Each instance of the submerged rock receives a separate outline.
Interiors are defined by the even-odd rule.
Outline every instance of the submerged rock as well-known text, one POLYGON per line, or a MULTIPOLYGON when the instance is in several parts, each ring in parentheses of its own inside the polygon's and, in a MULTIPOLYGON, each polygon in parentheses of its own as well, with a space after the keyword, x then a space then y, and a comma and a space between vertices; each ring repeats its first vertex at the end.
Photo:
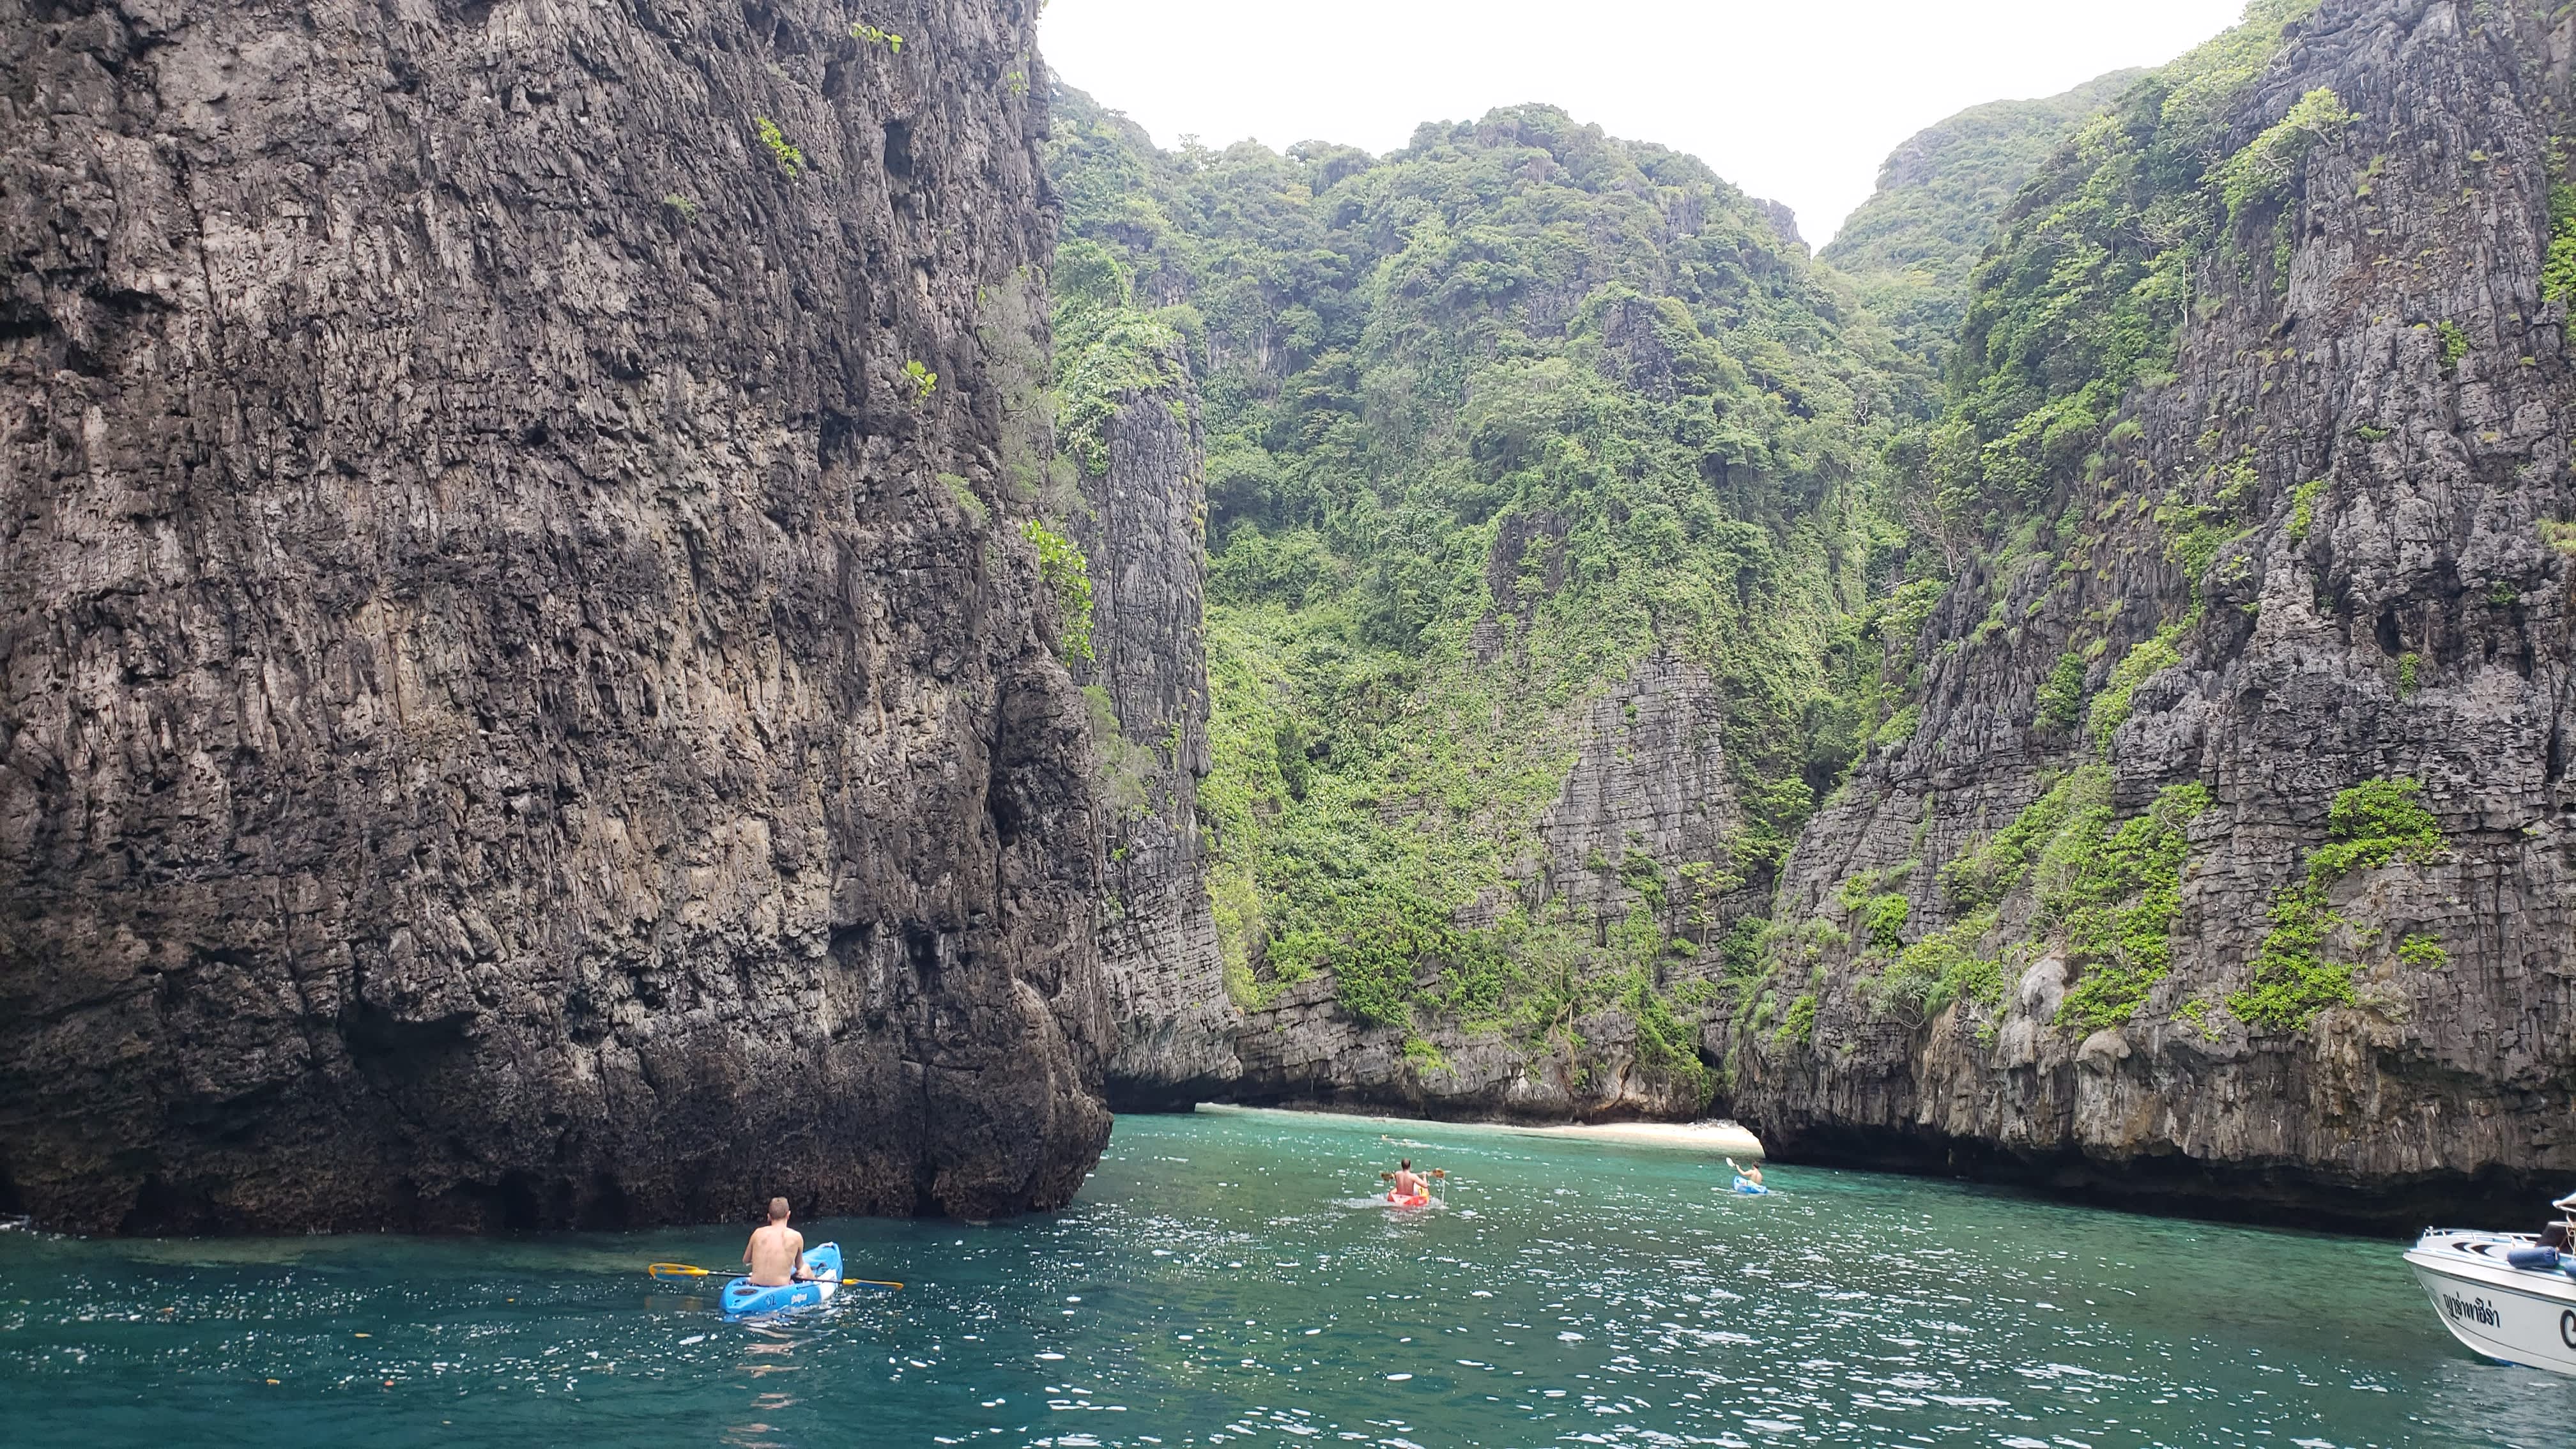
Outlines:
POLYGON ((837 5, 312 4, 287 26, 263 9, 202 3, 37 6, 0 43, 0 756, 0 1207, 61 1228, 129 1232, 537 1226, 737 1217, 778 1191, 807 1211, 1006 1213, 1068 1201, 1106 1141, 1101 1064, 1114 1041, 1092 942, 1103 833, 1085 701, 1057 658, 1014 469, 1051 448, 1023 399, 1046 377, 1038 136, 1046 87, 1026 0, 958 0, 904 39, 854 33, 837 5))

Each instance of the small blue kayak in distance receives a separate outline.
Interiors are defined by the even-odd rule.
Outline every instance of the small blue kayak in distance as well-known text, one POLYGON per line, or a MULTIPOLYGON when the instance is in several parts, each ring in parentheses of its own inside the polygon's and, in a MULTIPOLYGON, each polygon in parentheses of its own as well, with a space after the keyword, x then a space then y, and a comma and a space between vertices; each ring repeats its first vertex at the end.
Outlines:
POLYGON ((1737 1194, 1746 1195, 1769 1195, 1773 1190, 1744 1176, 1736 1176, 1733 1181, 1732 1191, 1737 1194))
POLYGON ((843 1275, 842 1255, 836 1243, 824 1243, 807 1251, 802 1258, 803 1271, 808 1277, 824 1281, 802 1281, 780 1286, 757 1286, 744 1277, 733 1278, 723 1289, 721 1299, 723 1317, 732 1320, 784 1312, 818 1305, 830 1300, 839 1292, 843 1275))

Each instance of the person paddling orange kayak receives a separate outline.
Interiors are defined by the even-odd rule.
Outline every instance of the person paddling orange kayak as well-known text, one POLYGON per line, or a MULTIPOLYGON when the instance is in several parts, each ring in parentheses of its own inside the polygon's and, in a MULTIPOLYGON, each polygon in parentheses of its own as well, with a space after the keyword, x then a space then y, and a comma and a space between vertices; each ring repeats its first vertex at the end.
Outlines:
POLYGON ((1394 1185, 1388 1196, 1388 1202, 1405 1206, 1425 1206, 1429 1200, 1429 1186, 1427 1181, 1413 1173, 1409 1158, 1401 1160, 1393 1181, 1394 1185))

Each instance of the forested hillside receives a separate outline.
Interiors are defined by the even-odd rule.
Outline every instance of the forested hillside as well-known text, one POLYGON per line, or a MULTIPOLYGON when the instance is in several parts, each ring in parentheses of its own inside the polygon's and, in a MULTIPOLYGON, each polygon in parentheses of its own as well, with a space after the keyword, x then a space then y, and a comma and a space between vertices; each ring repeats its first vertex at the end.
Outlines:
POLYGON ((1065 212, 1058 269, 1071 452, 1091 471, 1108 465, 1089 441, 1104 380, 1137 375, 1180 339, 1204 400, 1208 474, 1211 884, 1231 995, 1255 1011, 1327 973, 1337 1002, 1360 1021, 1402 1031, 1416 1076, 1447 1067, 1432 1022, 1585 1072, 1600 1037, 1635 1032, 1635 1062, 1685 1099, 1705 1098, 1695 1019, 1720 995, 1711 978, 1749 967, 1766 886, 1799 827, 1895 710, 1880 682, 1884 640, 1910 638, 1938 586, 1872 504, 1892 428, 1888 340, 1755 202, 1685 155, 1612 138, 1541 106, 1424 128, 1386 159, 1330 144, 1166 151, 1077 92, 1058 91, 1050 166, 1065 212), (1637 821, 1596 775, 1635 761, 1639 733, 1708 776, 1708 789, 1637 821), (1606 722, 1593 705, 1630 690, 1606 722))
POLYGON ((1929 364, 1924 375, 1932 379, 1964 315, 1971 271, 2017 192, 2079 123, 2099 113, 2145 73, 2126 69, 2105 75, 2062 94, 2044 99, 1996 101, 1965 110, 1909 138, 1882 165, 1875 194, 1845 221, 1819 257, 1857 280, 1869 309, 1894 331, 1901 349, 1929 364))
POLYGON ((2548 8, 2441 0, 2255 0, 2241 24, 2134 82, 1935 129, 1890 164, 1887 189, 1834 248, 1859 283, 1778 235, 1759 204, 1686 159, 1529 108, 1422 131, 1383 159, 1332 146, 1158 153, 1131 125, 1064 94, 1050 153, 1068 235, 1056 278, 1077 337, 1128 335, 1067 373, 1076 453, 1093 414, 1079 380, 1157 365, 1195 377, 1208 442, 1211 880, 1246 1094, 1539 1112, 1734 1110, 1788 1153, 1964 1161, 2216 1205, 2259 1197, 2349 1214, 2339 1189, 2367 1182, 2384 1217, 2558 1166, 2576 1008, 2558 988, 2576 852, 2564 848, 2570 690, 2566 305, 2576 290, 2576 195, 2564 162, 2575 20, 2548 8))

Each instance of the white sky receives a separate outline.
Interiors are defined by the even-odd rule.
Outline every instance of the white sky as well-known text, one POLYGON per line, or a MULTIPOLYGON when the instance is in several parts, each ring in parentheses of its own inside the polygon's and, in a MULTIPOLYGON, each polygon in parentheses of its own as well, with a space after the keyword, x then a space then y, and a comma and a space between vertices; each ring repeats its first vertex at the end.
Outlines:
POLYGON ((1733 183, 1796 208, 1806 240, 1820 246, 1874 187, 1878 163, 1906 136, 1984 100, 2052 95, 2114 68, 2162 63, 2235 22, 2244 0, 1551 0, 1050 0, 1041 23, 1042 49, 1059 78, 1138 120, 1166 147, 1190 133, 1217 147, 1248 136, 1280 149, 1306 138, 1339 141, 1382 153, 1405 144, 1420 121, 1472 119, 1497 106, 1544 100, 1626 138, 1656 141, 1699 156, 1733 183))

